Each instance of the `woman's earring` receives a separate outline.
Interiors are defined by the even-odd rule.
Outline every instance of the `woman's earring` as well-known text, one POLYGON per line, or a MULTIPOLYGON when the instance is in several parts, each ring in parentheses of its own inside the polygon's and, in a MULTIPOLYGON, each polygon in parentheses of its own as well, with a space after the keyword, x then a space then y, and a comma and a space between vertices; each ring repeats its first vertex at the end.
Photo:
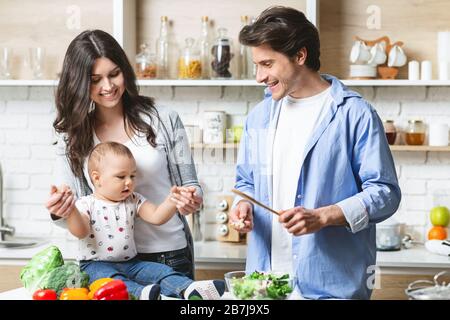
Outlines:
POLYGON ((91 102, 92 103, 90 103, 88 112, 90 113, 94 111, 95 109, 95 103, 92 99, 91 102))

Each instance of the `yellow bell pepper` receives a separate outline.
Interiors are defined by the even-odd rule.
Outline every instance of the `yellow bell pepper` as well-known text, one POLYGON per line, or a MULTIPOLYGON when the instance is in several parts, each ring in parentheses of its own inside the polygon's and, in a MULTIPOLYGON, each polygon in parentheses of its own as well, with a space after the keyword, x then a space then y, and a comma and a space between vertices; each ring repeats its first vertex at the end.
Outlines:
POLYGON ((114 280, 113 278, 100 278, 91 283, 91 284, 89 287, 89 295, 88 293, 89 299, 92 299, 96 291, 104 285, 114 280))
POLYGON ((89 300, 88 294, 89 292, 87 288, 65 288, 61 294, 59 299, 62 300, 89 300))

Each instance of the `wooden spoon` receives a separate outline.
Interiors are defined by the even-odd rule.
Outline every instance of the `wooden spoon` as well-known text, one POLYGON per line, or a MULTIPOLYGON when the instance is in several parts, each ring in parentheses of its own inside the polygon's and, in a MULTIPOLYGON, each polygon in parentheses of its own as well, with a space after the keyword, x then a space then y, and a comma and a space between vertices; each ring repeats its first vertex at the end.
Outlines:
POLYGON ((280 215, 280 213, 276 211, 261 203, 253 198, 242 192, 236 189, 232 189, 231 191, 237 195, 251 202, 252 203, 257 205, 277 215, 280 215))

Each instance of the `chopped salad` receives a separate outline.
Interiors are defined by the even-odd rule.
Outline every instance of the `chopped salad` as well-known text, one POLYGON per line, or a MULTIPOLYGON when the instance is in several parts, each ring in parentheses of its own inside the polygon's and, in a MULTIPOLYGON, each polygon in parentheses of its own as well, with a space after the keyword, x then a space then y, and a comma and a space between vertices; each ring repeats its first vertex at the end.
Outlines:
POLYGON ((255 271, 254 272, 241 278, 235 278, 231 279, 232 290, 235 297, 243 300, 266 299, 278 299, 276 300, 285 299, 293 290, 291 285, 292 281, 289 278, 289 274, 278 275, 255 271))

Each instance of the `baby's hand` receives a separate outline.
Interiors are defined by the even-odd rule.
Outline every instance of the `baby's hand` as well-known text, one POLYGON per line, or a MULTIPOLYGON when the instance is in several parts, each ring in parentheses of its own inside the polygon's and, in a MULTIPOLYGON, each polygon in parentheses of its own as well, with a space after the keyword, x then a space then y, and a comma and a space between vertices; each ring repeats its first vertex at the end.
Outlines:
POLYGON ((71 189, 67 185, 63 185, 58 188, 52 184, 50 192, 50 197, 46 203, 46 207, 50 213, 56 216, 63 218, 67 218, 71 212, 74 206, 75 202, 75 197, 71 189))
POLYGON ((170 199, 176 206, 179 212, 184 215, 189 214, 195 212, 198 208, 197 204, 193 200, 195 191, 196 191, 195 187, 184 187, 174 186, 171 190, 170 199))

